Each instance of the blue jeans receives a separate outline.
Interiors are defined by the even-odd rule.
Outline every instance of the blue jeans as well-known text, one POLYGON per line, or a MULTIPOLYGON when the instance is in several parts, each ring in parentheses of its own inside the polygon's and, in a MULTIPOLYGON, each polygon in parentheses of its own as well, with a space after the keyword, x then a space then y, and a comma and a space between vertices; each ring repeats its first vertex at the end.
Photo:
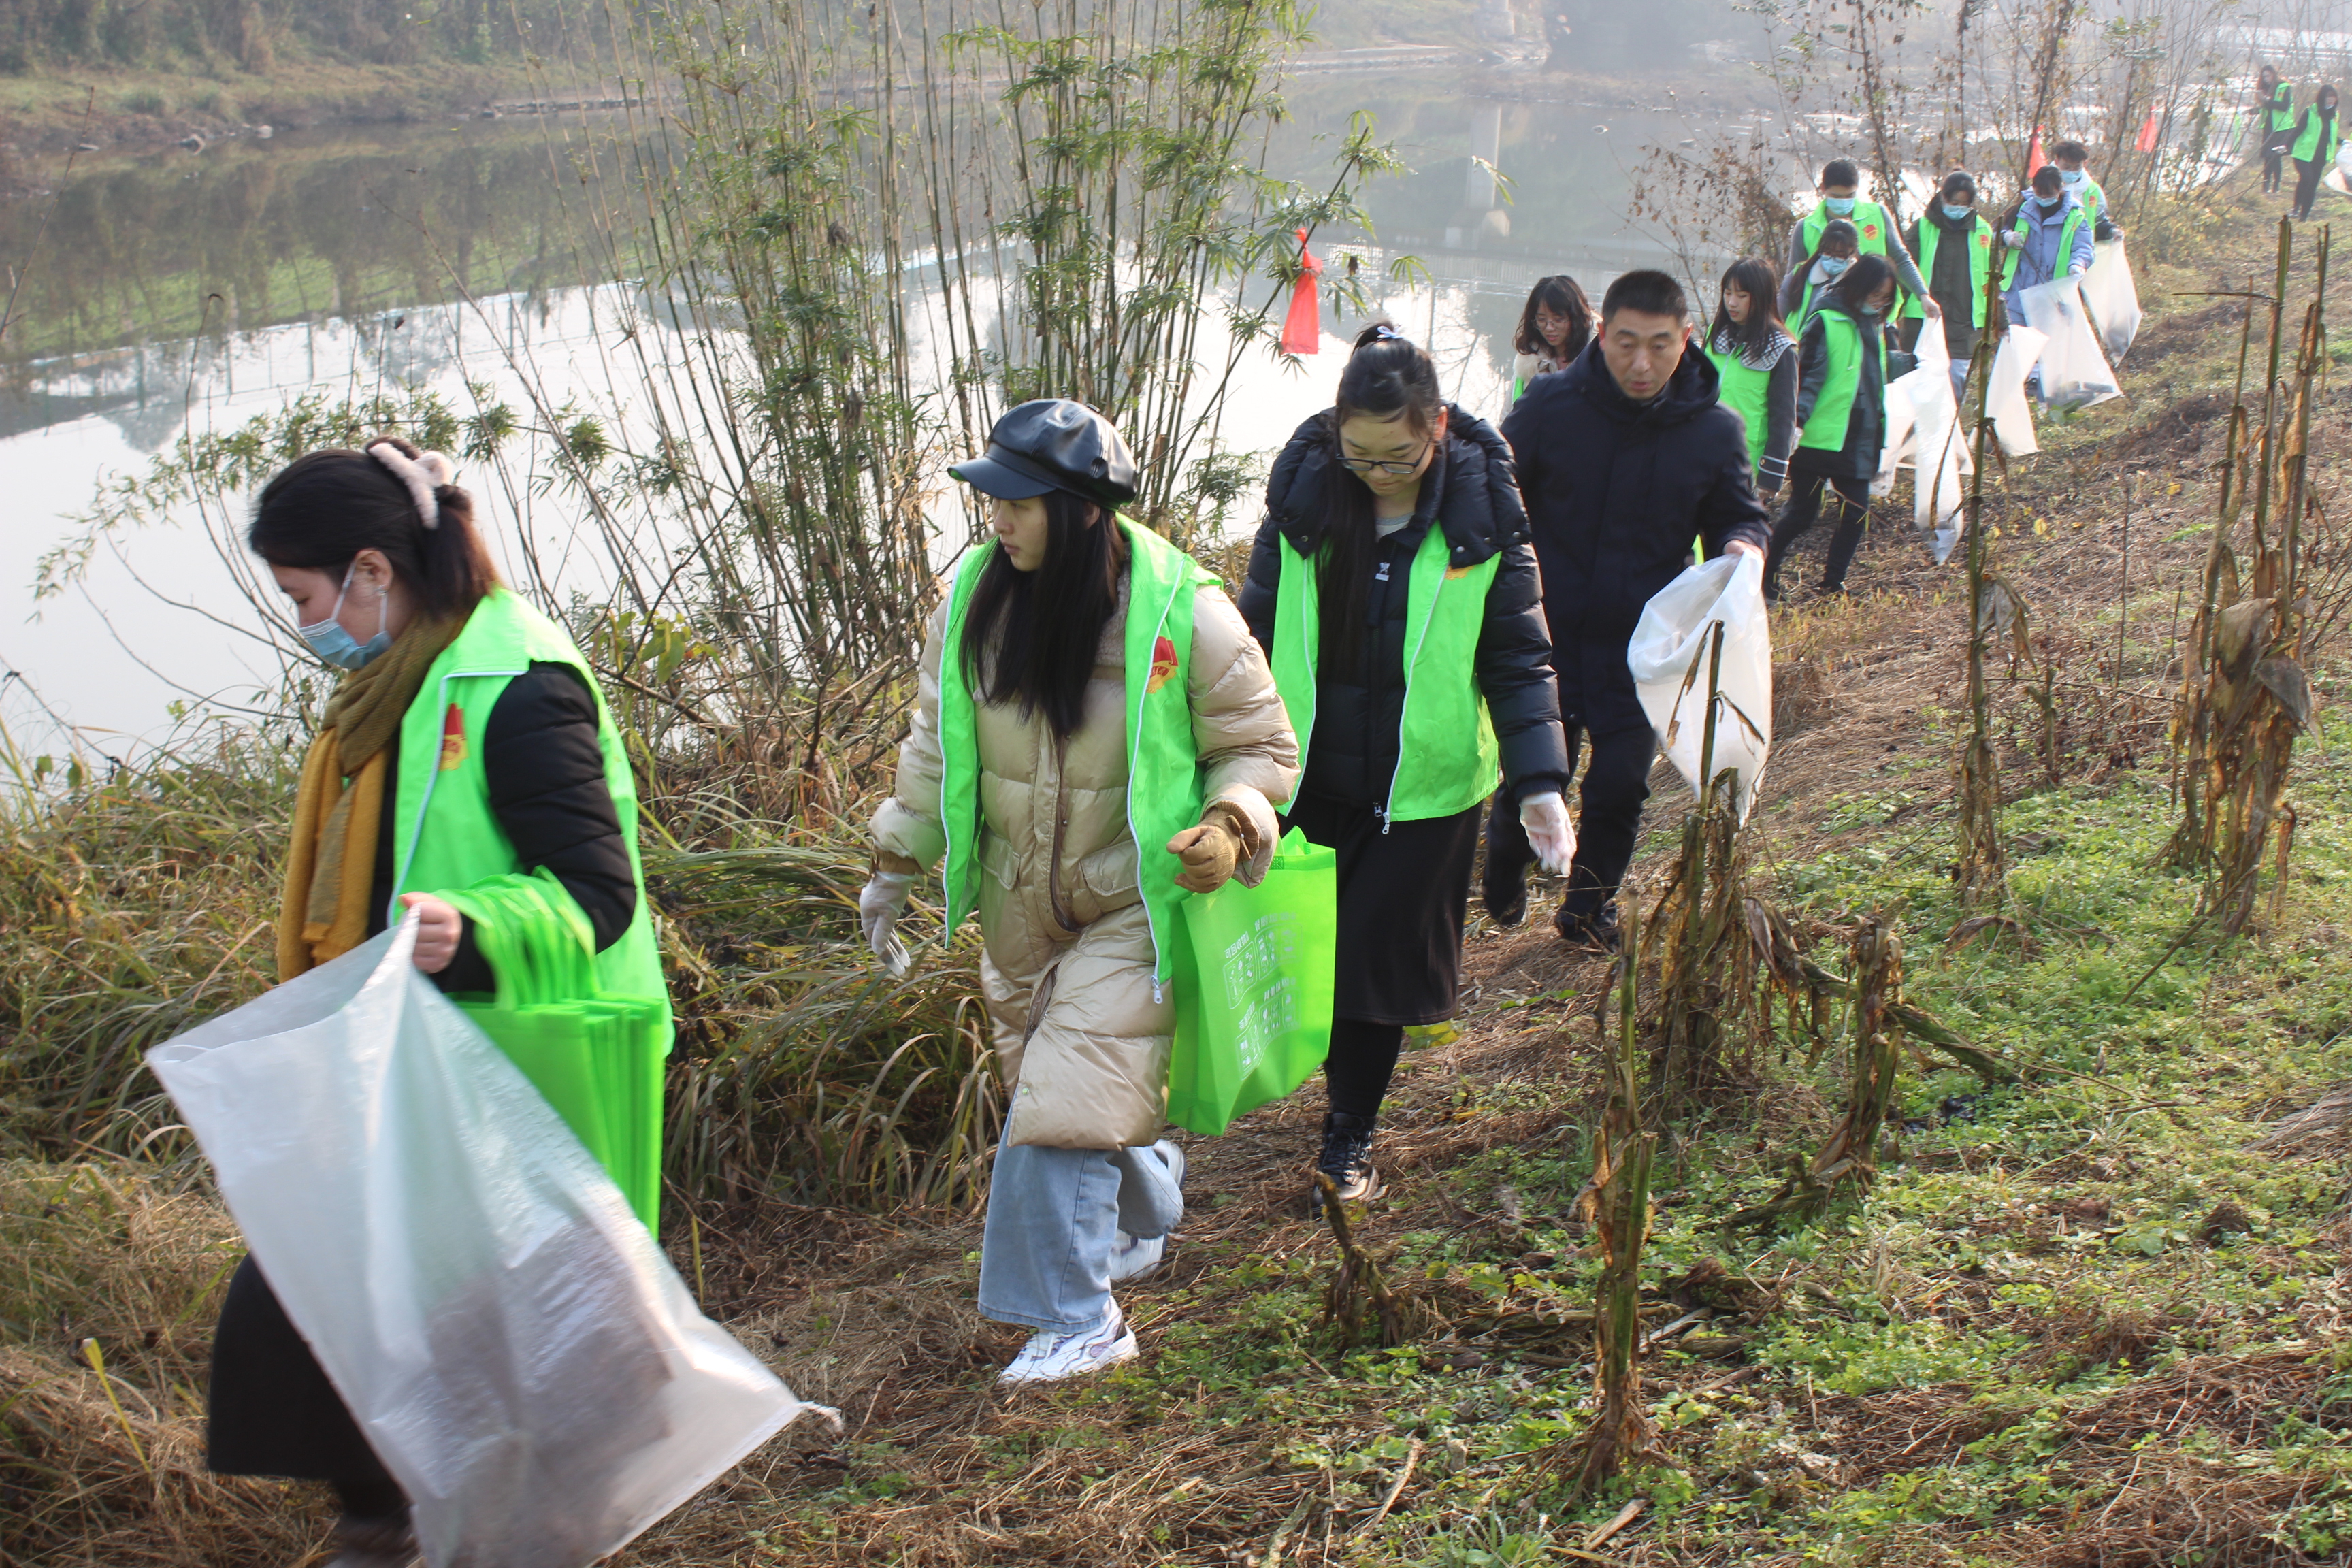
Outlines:
POLYGON ((1113 1308, 1108 1276, 1119 1230, 1139 1237, 1163 1236, 1181 1219, 1182 1192, 1153 1147, 1089 1150, 1000 1143, 994 1163, 982 1241, 978 1305, 983 1318, 1064 1334, 1102 1327, 1113 1308))

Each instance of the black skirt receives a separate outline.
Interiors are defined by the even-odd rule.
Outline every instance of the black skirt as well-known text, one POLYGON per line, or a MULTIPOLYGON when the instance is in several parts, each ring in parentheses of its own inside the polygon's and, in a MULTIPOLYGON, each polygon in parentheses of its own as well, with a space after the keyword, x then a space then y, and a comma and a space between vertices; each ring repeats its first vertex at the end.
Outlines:
POLYGON ((396 1506, 398 1489, 250 1255, 232 1276, 215 1337, 208 1392, 207 1468, 216 1473, 330 1480, 352 1493, 387 1491, 396 1506))
POLYGON ((1375 810, 1302 795, 1284 826, 1298 827, 1311 842, 1334 848, 1337 856, 1338 912, 1334 1014, 1337 1018, 1382 1025, 1422 1025, 1445 1021, 1456 1013, 1464 923, 1484 801, 1450 816, 1396 822, 1386 834, 1375 810))

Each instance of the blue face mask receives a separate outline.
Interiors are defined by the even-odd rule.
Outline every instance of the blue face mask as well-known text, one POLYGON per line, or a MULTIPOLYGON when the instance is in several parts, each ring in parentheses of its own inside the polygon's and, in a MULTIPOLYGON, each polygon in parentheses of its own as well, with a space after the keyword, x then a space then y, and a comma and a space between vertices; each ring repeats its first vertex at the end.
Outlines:
POLYGON ((2083 170, 2061 170, 2062 184, 2068 189, 2077 189, 2084 185, 2087 179, 2087 172, 2083 170))
POLYGON ((383 626, 383 598, 379 595, 379 630, 365 645, 359 642, 337 619, 348 592, 353 569, 348 569, 333 609, 325 621, 298 627, 298 634, 315 655, 327 663, 347 670, 358 671, 391 647, 392 638, 383 626))
POLYGON ((2055 212, 2063 204, 2064 197, 2063 191, 2060 195, 2045 197, 2037 197, 2038 204, 2044 212, 2055 212))
POLYGON ((1823 256, 1818 258, 1818 267, 1826 277, 1834 278, 1844 272, 1852 263, 1853 258, 1823 256))
POLYGON ((1848 196, 1844 197, 1825 197, 1822 205, 1831 216, 1841 218, 1850 216, 1856 206, 1856 197, 1848 196))
POLYGON ((1947 219, 1955 222, 1963 222, 1974 212, 1973 205, 1946 204, 1941 208, 1947 219))

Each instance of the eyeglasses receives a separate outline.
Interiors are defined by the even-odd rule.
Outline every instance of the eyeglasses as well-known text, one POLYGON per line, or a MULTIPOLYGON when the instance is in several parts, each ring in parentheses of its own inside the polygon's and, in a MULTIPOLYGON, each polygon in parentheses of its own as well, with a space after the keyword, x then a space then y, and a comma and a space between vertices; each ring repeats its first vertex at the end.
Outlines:
POLYGON ((1343 456, 1339 459, 1343 468, 1360 476, 1376 470, 1389 475, 1404 475, 1412 473, 1421 463, 1433 444, 1427 441, 1414 458, 1405 460, 1385 460, 1356 458, 1343 456))

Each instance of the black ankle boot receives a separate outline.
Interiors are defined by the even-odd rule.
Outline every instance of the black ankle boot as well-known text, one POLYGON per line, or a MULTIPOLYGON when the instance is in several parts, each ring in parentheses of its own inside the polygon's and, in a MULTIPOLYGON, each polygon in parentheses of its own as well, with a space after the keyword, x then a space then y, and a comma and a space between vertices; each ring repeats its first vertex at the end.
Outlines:
MULTIPOLYGON (((1326 1114, 1317 1171, 1331 1178, 1342 1201, 1365 1201, 1379 1197, 1384 1190, 1369 1155, 1377 1126, 1377 1118, 1355 1116, 1334 1110, 1326 1114)), ((1313 1187, 1313 1207, 1319 1215, 1324 1196, 1320 1182, 1313 1187)))

